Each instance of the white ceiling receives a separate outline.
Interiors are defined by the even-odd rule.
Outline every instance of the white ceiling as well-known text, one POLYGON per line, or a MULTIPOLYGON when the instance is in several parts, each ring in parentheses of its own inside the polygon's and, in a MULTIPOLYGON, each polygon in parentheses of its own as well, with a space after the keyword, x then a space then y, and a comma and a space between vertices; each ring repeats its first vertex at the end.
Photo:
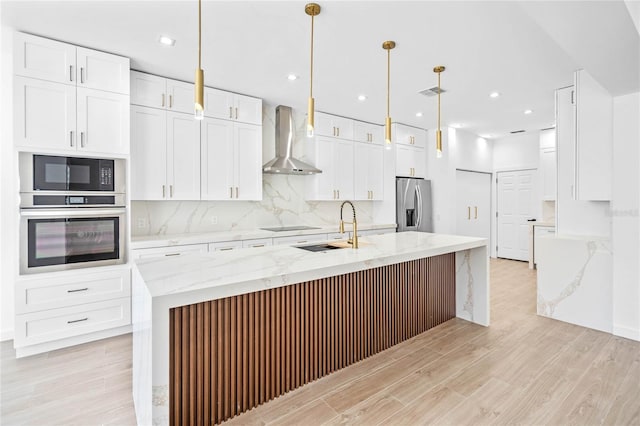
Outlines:
MULTIPOLYGON (((419 95, 417 91, 437 85, 434 65, 445 65, 447 69, 442 75, 442 87, 448 92, 442 95, 443 124, 462 123, 467 130, 482 135, 503 136, 514 130, 536 130, 554 125, 554 89, 572 85, 574 69, 585 68, 615 95, 639 91, 640 36, 623 1, 516 2, 458 1, 319 1, 322 11, 315 21, 315 50, 314 95, 318 110, 379 123, 384 121, 386 88, 386 53, 380 45, 386 40, 397 41, 391 57, 391 112, 392 120, 427 128, 435 127, 436 98, 419 95), (503 94, 497 100, 487 97, 493 90, 503 94), (363 103, 356 99, 360 93, 369 97, 363 103), (525 108, 535 112, 524 116, 525 108)), ((197 1, 1 1, 2 24, 15 29, 130 57, 131 68, 192 82, 197 60, 197 1), (163 33, 178 40, 173 48, 162 47, 156 40, 163 33)), ((203 66, 207 85, 263 98, 270 105, 284 104, 305 110, 308 91, 310 18, 304 13, 305 1, 204 1, 203 6, 203 66), (291 72, 301 76, 296 82, 286 79, 291 72)))

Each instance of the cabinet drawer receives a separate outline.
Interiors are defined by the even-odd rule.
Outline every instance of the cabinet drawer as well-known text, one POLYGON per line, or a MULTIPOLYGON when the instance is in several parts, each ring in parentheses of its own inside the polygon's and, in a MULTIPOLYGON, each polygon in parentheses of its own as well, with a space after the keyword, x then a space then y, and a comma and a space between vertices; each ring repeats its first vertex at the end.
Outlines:
POLYGON ((87 274, 57 280, 53 279, 31 280, 16 283, 16 313, 18 314, 65 307, 86 303, 126 297, 130 296, 130 269, 125 270, 87 274))
POLYGON ((269 246, 273 245, 273 243, 272 238, 261 238, 263 239, 258 239, 246 240, 242 241, 242 247, 245 248, 253 248, 269 246))
POLYGON ((313 242, 323 241, 327 241, 327 234, 313 234, 311 235, 304 235, 281 237, 277 237, 273 238, 273 245, 292 245, 303 244, 313 242))
POLYGON ((217 251, 226 251, 238 249, 242 248, 242 241, 238 240, 236 241, 231 241, 221 242, 209 243, 208 247, 210 252, 217 251))
POLYGON ((143 249, 137 249, 132 251, 132 257, 134 260, 147 258, 168 257, 179 256, 190 253, 197 252, 205 253, 208 252, 208 244, 193 244, 191 245, 180 245, 169 247, 163 247, 143 249))
POLYGON ((18 315, 16 315, 15 334, 15 347, 19 347, 47 342, 117 327, 129 325, 131 321, 131 302, 130 297, 122 298, 70 307, 18 315))

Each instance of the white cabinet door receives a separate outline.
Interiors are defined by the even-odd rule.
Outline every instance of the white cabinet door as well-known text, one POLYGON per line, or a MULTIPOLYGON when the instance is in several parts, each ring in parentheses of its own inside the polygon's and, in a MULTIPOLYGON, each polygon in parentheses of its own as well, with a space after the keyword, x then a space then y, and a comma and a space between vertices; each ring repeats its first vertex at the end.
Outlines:
POLYGON ((55 82, 70 84, 75 85, 76 69, 76 47, 68 44, 22 33, 15 32, 14 37, 14 73, 17 75, 55 82))
POLYGON ((369 143, 354 143, 354 200, 379 200, 383 199, 383 169, 384 165, 383 158, 383 146, 369 143))
POLYGON ((91 89, 77 88, 77 130, 79 137, 78 150, 83 152, 129 154, 130 129, 129 112, 129 97, 125 95, 91 89))
POLYGON ((195 103, 194 98, 194 84, 173 80, 167 79, 166 86, 166 91, 167 95, 166 104, 167 109, 172 111, 185 113, 194 115, 194 107, 195 103))
POLYGON ((354 141, 381 144, 383 143, 383 132, 384 127, 379 125, 358 121, 353 121, 353 137, 354 141))
POLYGON ((167 192, 166 183, 166 167, 167 163, 166 144, 166 112, 158 109, 131 105, 131 200, 163 200, 167 192))
POLYGON ((165 78, 135 71, 131 71, 130 75, 131 87, 131 96, 130 100, 131 104, 159 108, 165 108, 167 103, 166 94, 166 80, 165 78))
POLYGON ((76 53, 77 57, 76 76, 77 85, 82 87, 118 93, 128 95, 130 92, 130 63, 129 58, 122 57, 89 49, 78 47, 76 53))
POLYGON ((230 241, 210 243, 208 245, 209 252, 220 251, 228 251, 242 248, 242 243, 241 239, 236 241, 230 241))
POLYGON ((223 120, 211 118, 206 118, 202 121, 201 144, 201 199, 206 200, 228 200, 233 198, 234 194, 233 188, 234 184, 233 141, 234 123, 227 120, 223 120))
POLYGON ((234 198, 244 200, 262 200, 262 141, 261 137, 262 127, 250 124, 235 123, 233 135, 234 145, 234 181, 235 183, 234 198))
POLYGON ((354 143, 351 141, 338 140, 334 142, 333 157, 334 169, 334 186, 337 191, 337 199, 344 200, 353 199, 354 195, 354 143))
POLYGON ((272 246, 273 244, 272 238, 261 238, 263 239, 243 240, 242 243, 242 247, 245 248, 257 248, 261 247, 272 246))
POLYGON ((557 179, 556 156, 556 149, 545 149, 541 151, 541 162, 540 167, 542 174, 543 196, 543 200, 556 200, 556 183, 557 179))
POLYGON ((314 165, 323 172, 308 177, 309 192, 307 198, 313 200, 333 200, 337 199, 337 193, 335 185, 335 170, 337 166, 334 162, 334 149, 335 139, 327 137, 317 136, 310 144, 313 148, 313 155, 315 159, 314 165))
POLYGON ((369 166, 367 172, 368 189, 371 191, 371 200, 384 200, 384 187, 383 183, 384 169, 384 147, 381 145, 373 145, 368 147, 369 152, 368 157, 368 162, 369 166))
POLYGON ((349 140, 353 140, 354 129, 353 128, 353 120, 351 119, 337 116, 333 116, 333 123, 336 129, 336 137, 343 139, 349 140))
POLYGON ((393 123, 392 128, 392 138, 394 142, 398 144, 409 145, 424 148, 426 145, 426 130, 417 128, 410 126, 405 125, 398 123, 393 123))
POLYGON ((233 119, 233 95, 232 93, 216 89, 205 87, 204 92, 205 111, 204 113, 206 117, 209 117, 229 120, 233 119))
POLYGON ((149 258, 171 257, 182 256, 191 253, 208 253, 208 244, 190 244, 188 245, 182 245, 167 247, 158 247, 132 250, 132 258, 135 260, 149 258))
POLYGON ((332 122, 332 116, 331 115, 316 111, 314 114, 314 134, 317 136, 328 136, 332 137, 335 136, 335 128, 332 122))
POLYGON ((23 147, 75 151, 78 140, 76 132, 76 90, 74 86, 21 77, 14 77, 14 140, 16 145, 23 147))
POLYGON ((167 112, 167 177, 168 191, 167 198, 174 200, 200 200, 200 121, 194 119, 193 115, 181 113, 167 112))
POLYGON ((294 245, 305 244, 315 242, 328 241, 327 234, 323 233, 324 234, 318 234, 302 235, 282 237, 273 237, 273 245, 294 245))
POLYGON ((239 122, 260 125, 262 124, 262 100, 260 99, 242 95, 234 94, 234 120, 239 122))
POLYGON ((613 98, 599 83, 584 70, 580 70, 575 73, 575 112, 576 134, 576 160, 575 179, 576 199, 588 201, 605 201, 611 199, 612 177, 613 102, 613 98))

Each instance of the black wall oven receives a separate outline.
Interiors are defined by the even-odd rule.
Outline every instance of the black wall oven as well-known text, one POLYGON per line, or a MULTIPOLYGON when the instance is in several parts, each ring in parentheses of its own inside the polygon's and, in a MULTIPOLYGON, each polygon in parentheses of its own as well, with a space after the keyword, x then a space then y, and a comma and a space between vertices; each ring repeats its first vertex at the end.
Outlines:
POLYGON ((124 263, 124 251, 126 212, 125 208, 102 209, 98 208, 52 209, 25 209, 21 210, 21 233, 20 274, 54 271, 85 267, 110 265, 124 263))

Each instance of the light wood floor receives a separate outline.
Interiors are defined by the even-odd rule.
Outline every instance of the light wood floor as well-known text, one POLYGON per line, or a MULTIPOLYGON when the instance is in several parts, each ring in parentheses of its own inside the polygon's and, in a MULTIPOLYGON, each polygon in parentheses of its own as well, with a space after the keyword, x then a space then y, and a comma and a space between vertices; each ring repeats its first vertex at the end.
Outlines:
MULTIPOLYGON (((346 424, 451 424, 589 425, 593 424, 640 425, 640 343, 584 328, 536 316, 535 272, 528 269, 526 263, 503 260, 491 260, 492 327, 486 328, 455 319, 379 354, 289 393, 233 419, 225 424, 281 424, 285 425, 346 424)), ((131 336, 122 336, 16 361, 11 341, 0 344, 1 368, 1 424, 134 425, 135 421, 131 396, 131 336)))

